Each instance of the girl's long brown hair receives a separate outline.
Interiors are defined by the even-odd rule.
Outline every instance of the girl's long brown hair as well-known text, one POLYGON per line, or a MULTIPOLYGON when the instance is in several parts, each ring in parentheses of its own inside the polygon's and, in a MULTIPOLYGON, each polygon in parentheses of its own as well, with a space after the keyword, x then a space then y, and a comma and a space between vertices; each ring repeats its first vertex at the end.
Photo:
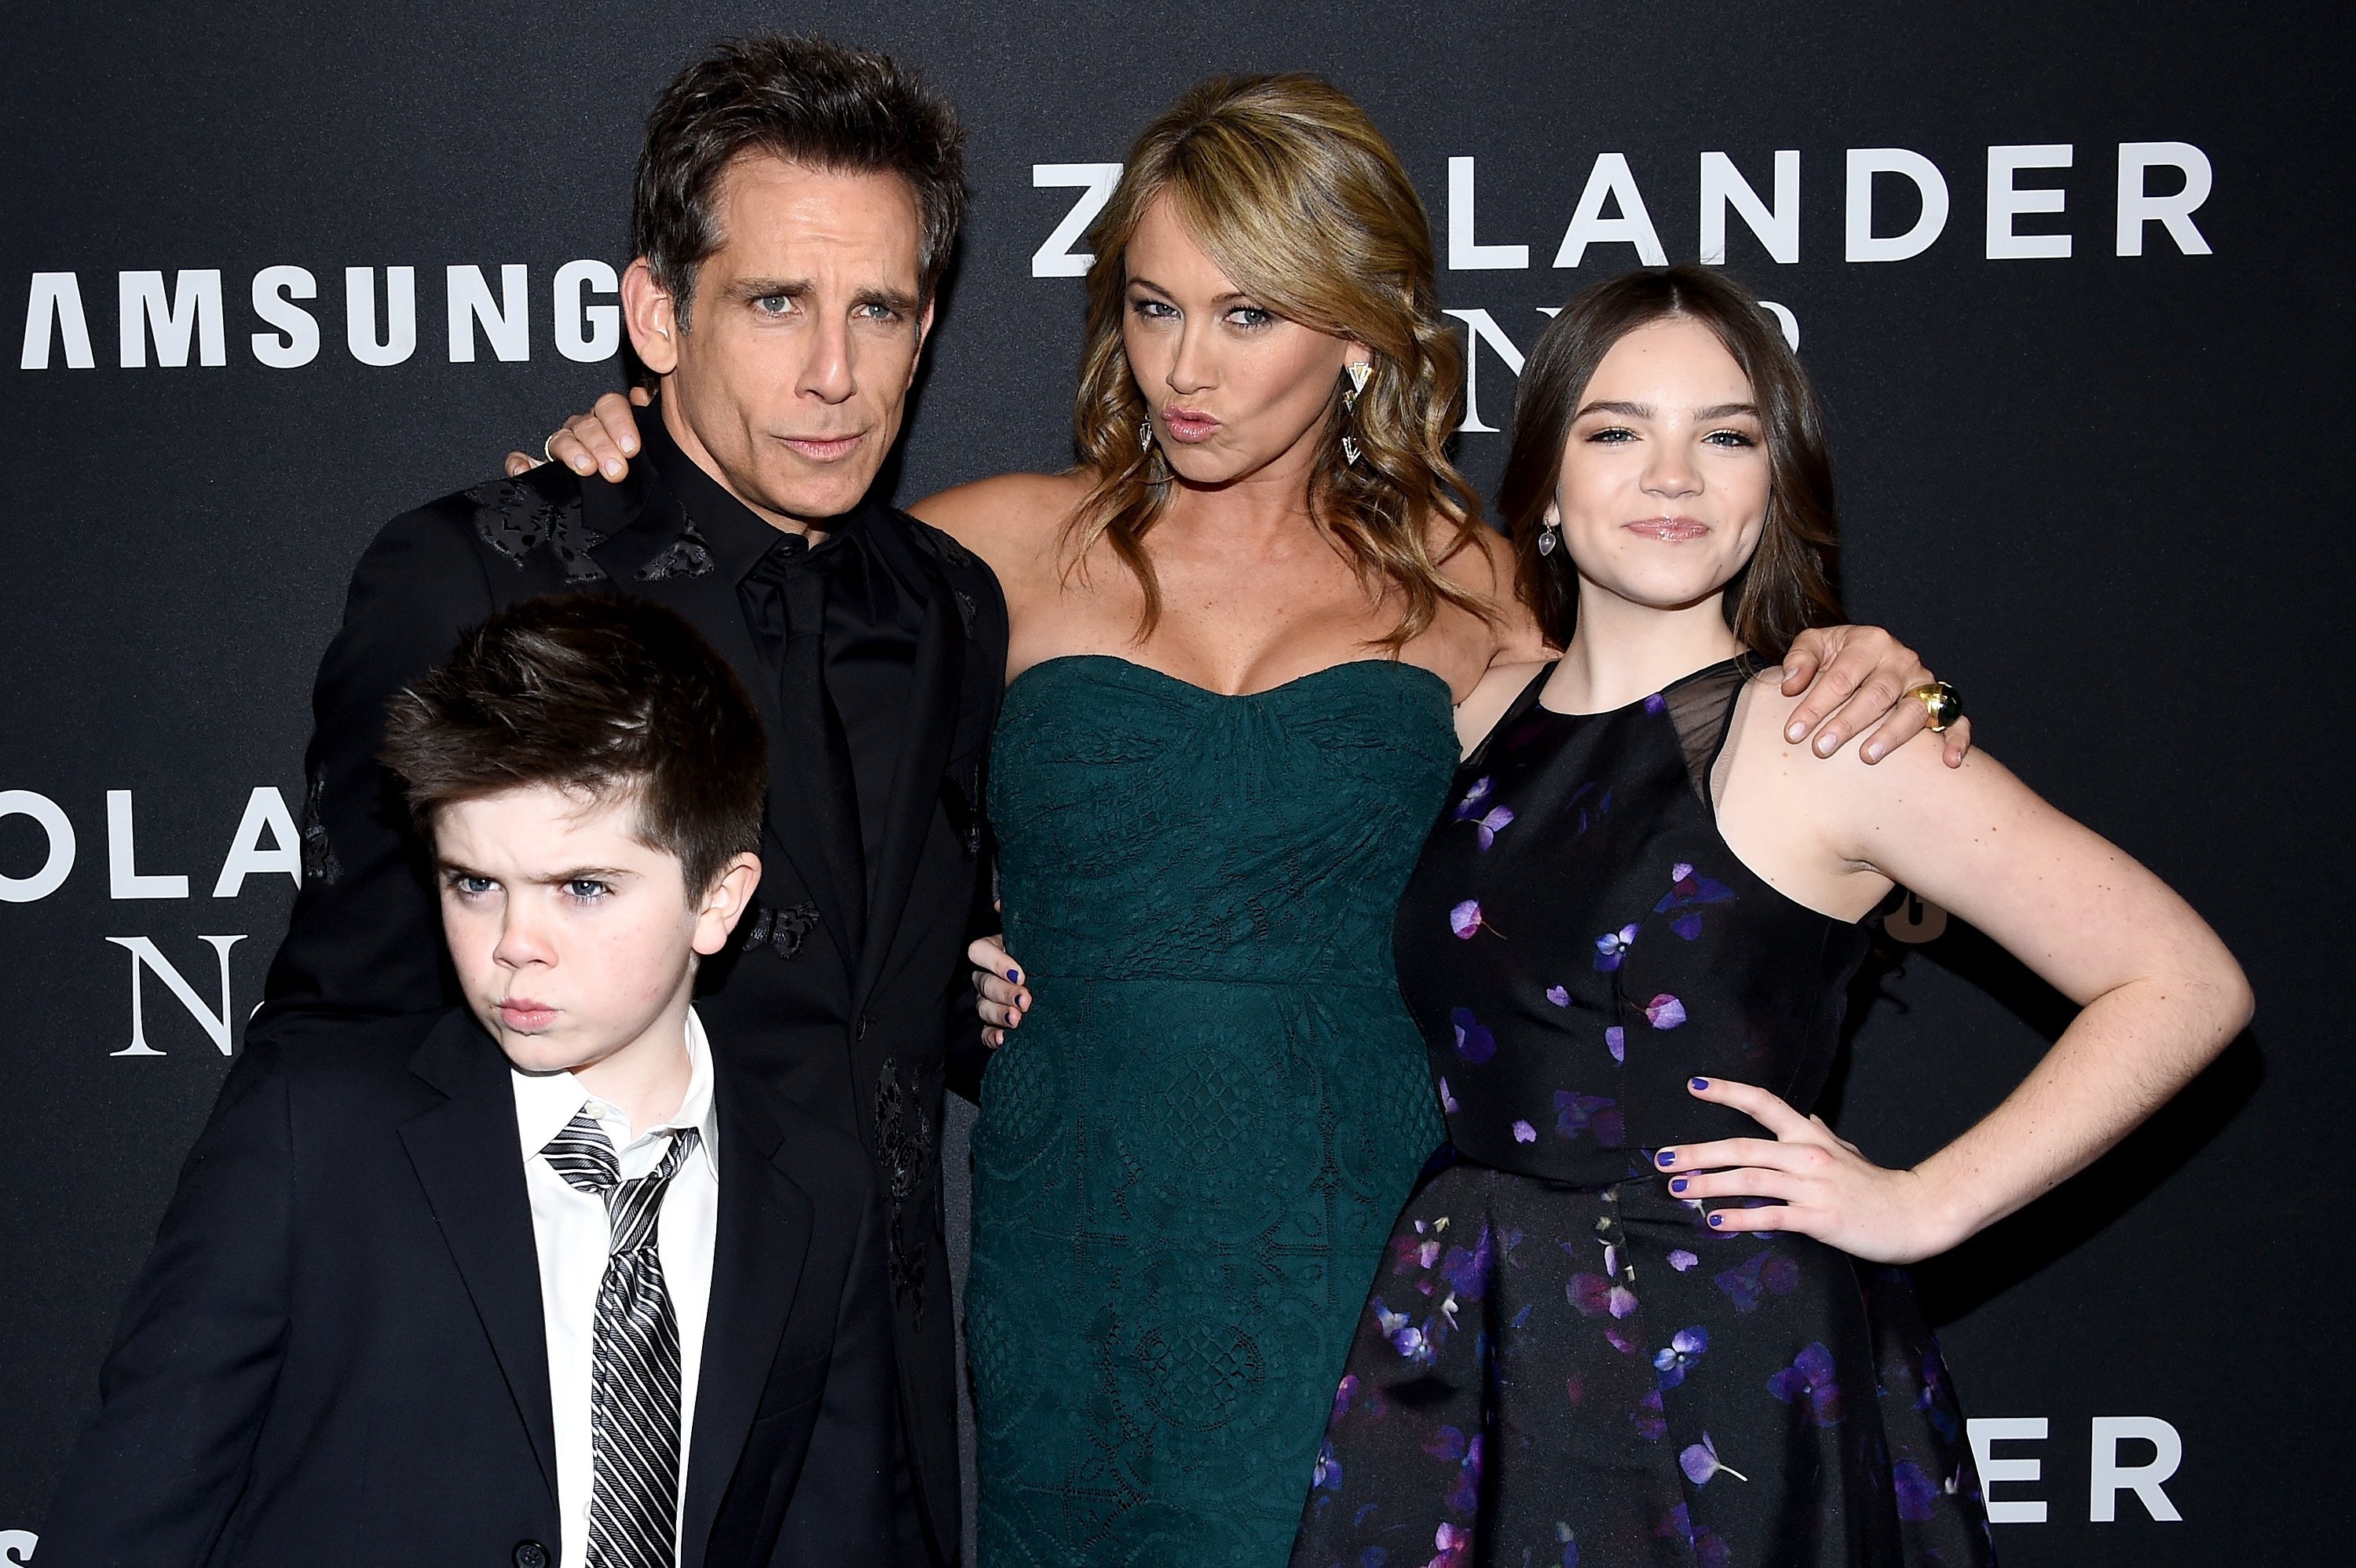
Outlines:
POLYGON ((1101 540, 1139 580, 1146 605, 1138 637, 1150 635, 1162 607, 1154 571, 1141 543, 1167 504, 1173 481, 1155 443, 1140 444, 1148 409, 1125 353, 1126 249, 1150 206, 1164 195, 1230 283, 1282 317, 1363 344, 1373 352, 1373 373, 1353 412, 1343 410, 1339 378, 1311 481, 1310 513, 1352 560, 1364 581, 1400 599, 1401 616, 1383 643, 1395 652, 1431 624, 1443 602, 1490 617, 1487 601, 1442 574, 1439 564, 1476 539, 1479 500, 1445 453, 1461 414, 1463 358, 1441 315, 1427 213, 1395 154, 1356 102, 1326 82, 1301 74, 1214 79, 1191 90, 1141 135, 1104 213, 1093 229, 1086 339, 1074 418, 1078 464, 1095 481, 1069 523, 1066 572, 1080 570, 1101 540), (1361 456, 1346 463, 1341 442, 1353 436, 1361 456))
POLYGON ((1547 508, 1555 497, 1569 435, 1588 386, 1609 350, 1630 331, 1665 319, 1688 317, 1709 327, 1746 374, 1764 434, 1772 480, 1765 526, 1751 559, 1728 585, 1723 605, 1729 624, 1751 651, 1779 661, 1801 631, 1841 620, 1834 485, 1822 409, 1805 370, 1777 328, 1750 295, 1716 269, 1684 265, 1624 273, 1585 289, 1550 323, 1530 353, 1521 373, 1498 505, 1513 539, 1521 592, 1552 646, 1567 647, 1576 625, 1579 576, 1565 549, 1542 557, 1537 547, 1547 508))

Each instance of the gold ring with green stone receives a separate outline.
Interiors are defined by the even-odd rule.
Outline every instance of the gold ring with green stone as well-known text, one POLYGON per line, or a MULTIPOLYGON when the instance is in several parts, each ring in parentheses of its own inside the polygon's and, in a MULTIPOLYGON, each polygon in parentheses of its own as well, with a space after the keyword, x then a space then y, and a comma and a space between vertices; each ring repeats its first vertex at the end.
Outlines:
POLYGON ((1923 702, 1928 715, 1927 728, 1933 732, 1943 732, 1961 718, 1964 710, 1960 696, 1951 685, 1943 681, 1933 681, 1912 688, 1903 695, 1923 702))

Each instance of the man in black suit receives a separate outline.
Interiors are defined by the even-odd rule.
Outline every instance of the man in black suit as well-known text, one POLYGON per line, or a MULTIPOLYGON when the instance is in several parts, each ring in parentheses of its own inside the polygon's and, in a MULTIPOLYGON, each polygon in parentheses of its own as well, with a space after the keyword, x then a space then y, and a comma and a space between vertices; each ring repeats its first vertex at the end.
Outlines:
POLYGON ((981 1056, 962 953, 988 915, 981 770, 1001 690, 1008 623, 995 578, 956 543, 869 493, 898 431, 962 208, 961 133, 948 105, 884 58, 809 41, 761 38, 720 47, 671 83, 650 117, 637 177, 624 308, 636 352, 659 383, 648 456, 619 485, 549 466, 444 498, 387 524, 355 570, 342 627, 320 666, 307 769, 304 884, 247 1040, 290 1050, 305 1019, 429 1012, 456 999, 415 848, 376 761, 386 699, 444 656, 463 629, 529 596, 590 585, 659 601, 689 620, 744 678, 768 725, 770 779, 761 884, 734 950, 705 965, 697 1003, 718 1054, 863 1146, 883 1189, 902 1411, 898 1542, 906 1563, 953 1563, 959 1543, 954 1346, 937 1149, 951 1046, 981 1056))
POLYGON ((882 1207, 857 1144, 781 1101, 740 1063, 710 1049, 691 1001, 701 959, 728 948, 757 880, 766 786, 762 727, 739 680, 676 614, 639 599, 575 594, 541 598, 498 613, 395 702, 386 753, 434 846, 442 916, 463 1006, 392 1019, 310 1017, 248 1044, 188 1161, 103 1373, 102 1411, 74 1453, 39 1547, 44 1568, 472 1564, 487 1568, 830 1568, 889 1561, 894 1393, 882 1207))

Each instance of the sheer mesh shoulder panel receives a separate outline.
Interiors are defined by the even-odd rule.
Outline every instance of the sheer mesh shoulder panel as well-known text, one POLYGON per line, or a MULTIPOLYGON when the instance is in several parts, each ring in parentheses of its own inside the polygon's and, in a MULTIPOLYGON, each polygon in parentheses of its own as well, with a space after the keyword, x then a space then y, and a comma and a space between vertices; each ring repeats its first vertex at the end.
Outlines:
POLYGON ((1748 655, 1697 674, 1664 693, 1670 716, 1679 736, 1691 784, 1699 801, 1716 812, 1708 780, 1724 743, 1742 686, 1765 667, 1748 655))

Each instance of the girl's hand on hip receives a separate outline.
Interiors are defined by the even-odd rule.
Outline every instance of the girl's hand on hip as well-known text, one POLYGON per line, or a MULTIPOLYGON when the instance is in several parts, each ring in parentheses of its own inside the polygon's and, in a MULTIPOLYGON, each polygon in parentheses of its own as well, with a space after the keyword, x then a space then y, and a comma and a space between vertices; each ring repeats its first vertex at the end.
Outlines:
POLYGON ((1739 1110, 1772 1133, 1772 1138, 1734 1138, 1661 1148, 1655 1158, 1674 1197, 1704 1201, 1708 1224, 1714 1232, 1797 1232, 1871 1263, 1909 1264, 1943 1252, 1963 1238, 1949 1232, 1936 1195, 1918 1172, 1879 1168, 1815 1115, 1802 1116, 1779 1096, 1758 1087, 1719 1079, 1695 1079, 1687 1083, 1694 1097, 1739 1110), (1764 1205, 1711 1204, 1711 1200, 1772 1200, 1764 1205))

